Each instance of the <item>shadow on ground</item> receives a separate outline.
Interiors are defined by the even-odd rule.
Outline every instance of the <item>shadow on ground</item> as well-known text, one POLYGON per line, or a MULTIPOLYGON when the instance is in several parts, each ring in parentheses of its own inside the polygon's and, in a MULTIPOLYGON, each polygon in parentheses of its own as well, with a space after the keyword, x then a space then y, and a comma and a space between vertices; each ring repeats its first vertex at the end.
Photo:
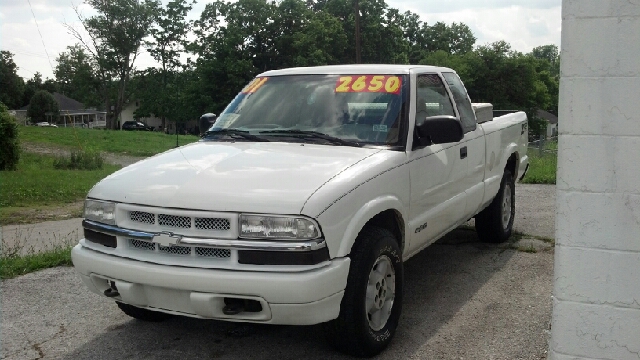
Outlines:
MULTIPOLYGON (((502 314, 514 305, 513 300, 503 294, 510 289, 524 292, 528 289, 517 289, 518 284, 510 283, 508 274, 494 280, 496 289, 487 292, 480 290, 516 256, 533 256, 494 246, 479 243, 474 231, 462 227, 406 262, 405 302, 399 330, 390 348, 378 357, 382 359, 394 359, 415 357, 426 358, 457 358, 464 355, 474 358, 489 358, 484 355, 495 351, 481 351, 478 347, 501 343, 519 331, 508 329, 518 315, 502 314), (448 350, 458 342, 462 343, 457 350, 448 350)), ((162 323, 148 323, 132 320, 108 329, 67 355, 65 359, 214 359, 218 358, 241 359, 333 359, 347 358, 334 351, 324 339, 322 326, 297 327, 241 324, 177 317, 162 323)), ((541 352, 539 341, 531 345, 521 342, 515 347, 508 344, 495 358, 540 358, 526 356, 541 352)), ((540 319, 542 323, 533 325, 541 334, 545 319, 540 319)), ((542 298, 548 298, 550 294, 543 294, 542 298)), ((526 287, 526 281, 519 285, 526 287)))

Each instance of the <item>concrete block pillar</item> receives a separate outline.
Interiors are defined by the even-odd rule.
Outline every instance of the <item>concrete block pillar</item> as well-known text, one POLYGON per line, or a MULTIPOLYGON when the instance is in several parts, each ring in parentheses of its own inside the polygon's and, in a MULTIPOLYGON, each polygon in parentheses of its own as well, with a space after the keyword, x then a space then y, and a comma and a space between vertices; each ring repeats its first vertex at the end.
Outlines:
POLYGON ((640 359, 640 0, 563 0, 563 10, 559 130, 560 134, 558 167, 554 305, 549 358, 561 360, 574 359, 640 359))

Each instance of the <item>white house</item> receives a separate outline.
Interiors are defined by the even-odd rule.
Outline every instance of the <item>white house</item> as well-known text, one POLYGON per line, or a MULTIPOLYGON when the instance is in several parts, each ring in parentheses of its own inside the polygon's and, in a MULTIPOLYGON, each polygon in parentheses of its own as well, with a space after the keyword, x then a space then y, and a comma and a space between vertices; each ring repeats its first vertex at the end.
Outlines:
POLYGON ((141 122, 148 126, 154 127, 156 130, 161 131, 162 129, 162 119, 158 117, 149 117, 135 118, 134 113, 139 107, 139 101, 133 101, 128 103, 124 106, 122 111, 120 115, 121 120, 120 125, 127 121, 132 121, 136 120, 141 122))
POLYGON ((558 136, 558 116, 546 111, 542 110, 538 110, 536 114, 538 117, 546 121, 547 125, 546 136, 547 138, 554 137, 558 136))
MULTIPOLYGON (((59 115, 56 119, 49 115, 47 115, 49 122, 57 124, 58 126, 71 127, 105 128, 106 124, 106 111, 85 108, 85 105, 60 93, 54 92, 52 95, 58 105, 59 115)), ((18 110, 13 110, 14 116, 20 121, 28 122, 27 113, 28 105, 18 110)))
MULTIPOLYGON (((128 103, 124 106, 120 116, 120 126, 127 121, 132 121, 136 120, 141 122, 148 126, 152 127, 158 131, 164 131, 170 133, 175 133, 176 126, 175 121, 166 120, 166 129, 162 129, 162 118, 153 116, 151 117, 145 117, 135 118, 135 111, 140 107, 140 102, 137 100, 128 103)), ((182 123, 178 125, 181 133, 185 131, 196 134, 198 133, 197 128, 197 120, 191 120, 183 124, 182 123)))

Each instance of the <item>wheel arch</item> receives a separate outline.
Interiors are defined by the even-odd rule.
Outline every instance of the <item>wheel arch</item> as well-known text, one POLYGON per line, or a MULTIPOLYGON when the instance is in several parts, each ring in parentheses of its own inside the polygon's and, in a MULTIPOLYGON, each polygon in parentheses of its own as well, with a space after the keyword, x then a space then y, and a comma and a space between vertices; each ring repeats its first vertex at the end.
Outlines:
POLYGON ((391 196, 385 196, 370 201, 360 208, 352 218, 344 232, 340 246, 336 256, 340 257, 349 255, 354 244, 361 230, 368 225, 373 225, 387 229, 394 235, 402 252, 405 248, 406 232, 406 218, 401 210, 403 206, 401 201, 395 197, 391 196))
POLYGON ((519 155, 517 151, 513 150, 510 155, 506 162, 505 168, 503 169, 508 170, 509 170, 514 178, 516 178, 518 174, 519 160, 519 155))

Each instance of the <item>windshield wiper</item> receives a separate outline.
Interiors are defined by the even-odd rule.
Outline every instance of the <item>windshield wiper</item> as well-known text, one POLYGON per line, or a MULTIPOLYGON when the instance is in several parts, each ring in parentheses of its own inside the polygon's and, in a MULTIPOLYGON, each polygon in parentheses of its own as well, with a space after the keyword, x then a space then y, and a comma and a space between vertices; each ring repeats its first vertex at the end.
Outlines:
POLYGON ((292 135, 302 137, 321 139, 325 140, 333 144, 340 145, 360 147, 362 146, 359 142, 351 141, 342 139, 316 131, 312 131, 292 129, 286 130, 274 130, 260 131, 261 134, 279 134, 292 135))
POLYGON ((200 138, 205 138, 211 135, 225 135, 230 137, 233 139, 244 139, 259 142, 267 142, 270 140, 254 135, 250 134, 248 131, 236 129, 221 129, 217 130, 210 130, 205 132, 200 138))

